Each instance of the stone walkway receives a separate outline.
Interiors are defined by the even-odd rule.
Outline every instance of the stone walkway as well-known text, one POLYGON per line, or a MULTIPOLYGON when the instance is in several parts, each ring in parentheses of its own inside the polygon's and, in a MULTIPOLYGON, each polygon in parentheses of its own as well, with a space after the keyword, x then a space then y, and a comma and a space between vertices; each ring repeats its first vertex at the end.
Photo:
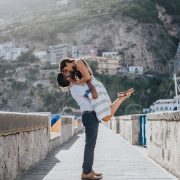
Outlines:
MULTIPOLYGON (((138 147, 129 144, 122 138, 117 134, 102 125, 101 124, 99 131, 98 139, 95 154, 95 158, 94 169, 98 170, 103 172, 103 180, 122 180, 120 179, 129 180, 150 180, 173 179, 177 179, 162 168, 153 161, 147 157, 144 148, 143 149, 142 154, 138 147)), ((80 180, 81 168, 82 161, 83 156, 84 140, 84 134, 82 133, 73 138, 71 141, 65 144, 60 148, 55 151, 54 153, 49 155, 46 159, 16 180, 76 180, 80 180)))

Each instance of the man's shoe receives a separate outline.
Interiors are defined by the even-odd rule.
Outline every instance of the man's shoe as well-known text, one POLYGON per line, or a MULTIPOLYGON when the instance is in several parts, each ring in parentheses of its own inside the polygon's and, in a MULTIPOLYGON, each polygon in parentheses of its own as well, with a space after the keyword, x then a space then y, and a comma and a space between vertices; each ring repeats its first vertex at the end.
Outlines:
POLYGON ((82 173, 81 175, 81 179, 85 180, 86 179, 93 180, 97 180, 102 179, 102 176, 97 176, 91 172, 92 173, 86 174, 82 173))
POLYGON ((102 176, 102 173, 98 172, 95 172, 93 169, 92 172, 95 176, 102 176))

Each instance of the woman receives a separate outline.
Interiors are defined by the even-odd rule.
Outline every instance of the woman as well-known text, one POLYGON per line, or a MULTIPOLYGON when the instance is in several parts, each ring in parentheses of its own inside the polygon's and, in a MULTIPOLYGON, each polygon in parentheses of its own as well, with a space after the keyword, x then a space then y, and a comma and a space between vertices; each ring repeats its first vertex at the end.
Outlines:
MULTIPOLYGON (((117 110, 123 101, 130 97, 134 91, 134 90, 135 89, 131 88, 125 92, 121 92, 117 99, 112 103, 111 102, 111 101, 104 86, 101 86, 101 83, 97 83, 99 84, 95 84, 96 90, 98 94, 98 98, 97 99, 89 98, 89 100, 94 110, 99 121, 103 120, 104 121, 106 122, 110 120, 117 110)), ((59 86, 64 87, 69 87, 72 95, 73 97, 77 102, 79 105, 78 98, 80 97, 76 97, 77 95, 80 96, 85 97, 87 90, 88 92, 88 87, 86 84, 82 85, 76 85, 78 84, 77 81, 73 75, 66 73, 66 77, 63 73, 59 73, 57 78, 58 84, 59 86), (78 91, 76 91, 72 92, 73 91, 72 87, 75 88, 77 88, 78 91), (74 92, 75 92, 77 93, 75 94, 74 92)))
POLYGON ((95 99, 98 97, 97 91, 96 90, 93 84, 94 80, 92 71, 87 63, 83 60, 79 59, 75 60, 75 59, 66 58, 66 59, 61 60, 60 65, 59 63, 60 72, 63 72, 65 74, 70 72, 75 75, 78 79, 78 81, 76 83, 77 85, 85 83, 87 83, 88 86, 92 94, 92 98, 95 99))

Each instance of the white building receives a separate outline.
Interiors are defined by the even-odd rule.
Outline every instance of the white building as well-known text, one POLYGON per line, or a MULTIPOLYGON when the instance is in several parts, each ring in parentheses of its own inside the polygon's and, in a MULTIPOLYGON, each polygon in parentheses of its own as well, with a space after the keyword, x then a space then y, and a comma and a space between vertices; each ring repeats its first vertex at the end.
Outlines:
POLYGON ((6 42, 8 43, 0 44, 0 59, 7 60, 17 60, 17 58, 22 54, 20 53, 26 52, 29 50, 26 48, 19 48, 15 47, 15 45, 11 42, 6 42))
POLYGON ((77 49, 79 53, 79 56, 97 56, 97 54, 98 48, 94 45, 79 45, 78 44, 77 49))
POLYGON ((167 111, 171 111, 180 110, 180 96, 179 97, 178 95, 177 100, 175 96, 173 99, 163 99, 157 100, 157 101, 153 103, 154 104, 150 106, 151 112, 156 112, 167 111))
POLYGON ((39 58, 41 62, 47 62, 48 60, 47 52, 45 51, 36 51, 38 52, 34 52, 34 55, 38 58, 39 58))
POLYGON ((115 59, 119 60, 120 58, 119 52, 102 52, 102 56, 108 58, 115 59))
POLYGON ((71 58, 75 58, 78 57, 79 53, 78 52, 77 47, 66 44, 62 44, 62 45, 49 46, 48 50, 48 54, 49 60, 51 64, 55 64, 59 63, 60 60, 67 57, 71 58))
POLYGON ((129 66, 128 69, 129 69, 129 73, 136 74, 143 74, 143 67, 139 66, 129 66))

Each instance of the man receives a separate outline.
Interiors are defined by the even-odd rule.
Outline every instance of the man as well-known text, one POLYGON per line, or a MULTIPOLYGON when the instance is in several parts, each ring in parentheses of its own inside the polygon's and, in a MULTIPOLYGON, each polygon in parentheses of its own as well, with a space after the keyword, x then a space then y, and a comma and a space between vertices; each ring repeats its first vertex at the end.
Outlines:
MULTIPOLYGON (((98 132, 99 122, 101 119, 98 120, 97 116, 98 110, 103 107, 103 103, 100 103, 104 100, 99 98, 102 96, 98 96, 97 100, 92 99, 90 100, 87 93, 89 89, 87 85, 85 83, 82 87, 82 85, 77 85, 72 83, 77 80, 73 77, 72 78, 71 74, 65 77, 62 73, 59 73, 57 79, 59 86, 64 87, 69 87, 72 96, 78 104, 82 113, 82 122, 85 128, 86 143, 85 145, 83 167, 82 165, 83 171, 81 177, 83 179, 102 179, 102 173, 95 173, 92 169, 94 158, 94 151, 98 132)), ((106 115, 103 110, 102 112, 103 116, 103 120, 106 121, 110 120, 110 119, 122 102, 129 97, 134 91, 133 87, 126 92, 127 93, 121 93, 125 96, 120 97, 112 104, 111 111, 111 115, 106 115)), ((105 93, 107 92, 102 92, 105 93)))
MULTIPOLYGON (((99 122, 93 109, 88 98, 84 97, 84 90, 82 86, 78 85, 74 85, 70 87, 70 91, 72 96, 78 104, 82 113, 82 122, 85 128, 85 134, 86 142, 84 152, 84 158, 82 167, 83 171, 81 175, 81 178, 84 179, 96 179, 94 180, 102 179, 102 175, 101 173, 97 173, 92 169, 94 158, 94 151, 96 143, 97 136, 98 132, 99 122)), ((69 83, 64 79, 64 75, 60 73, 58 76, 57 81, 58 79, 58 84, 62 87, 66 87, 71 84, 69 83)))

